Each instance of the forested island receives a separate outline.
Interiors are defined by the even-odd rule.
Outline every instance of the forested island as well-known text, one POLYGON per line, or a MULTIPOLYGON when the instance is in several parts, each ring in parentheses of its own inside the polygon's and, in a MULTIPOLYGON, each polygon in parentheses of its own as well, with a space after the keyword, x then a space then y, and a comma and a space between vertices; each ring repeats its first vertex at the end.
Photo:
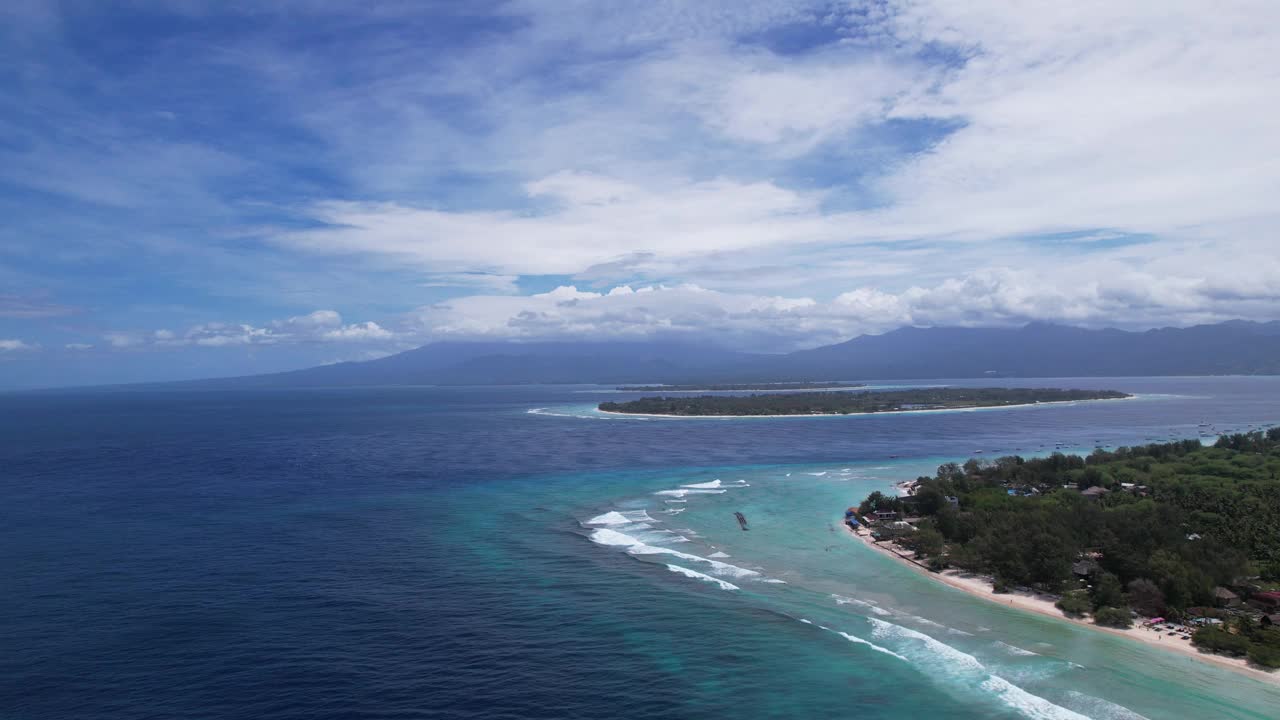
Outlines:
POLYGON ((849 392, 845 391, 756 394, 744 396, 653 397, 623 402, 605 402, 598 405, 601 411, 618 413, 681 416, 735 416, 834 415, 1009 406, 1073 401, 1128 398, 1129 394, 1111 390, 1086 390, 1039 388, 953 388, 942 387, 891 391, 849 392))
POLYGON ((633 386, 622 386, 615 388, 620 391, 649 392, 676 392, 701 391, 710 392, 733 391, 762 391, 767 390, 774 391, 824 389, 848 389, 865 387, 864 383, 826 382, 783 382, 779 383, 719 384, 691 384, 685 385, 677 384, 633 386))
POLYGON ((941 465, 933 477, 919 477, 907 498, 873 492, 856 509, 878 540, 889 540, 915 552, 915 559, 936 571, 955 568, 991 577, 996 593, 1025 587, 1058 595, 1058 608, 1071 617, 1090 615, 1099 626, 1130 627, 1135 615, 1177 622, 1171 629, 1189 633, 1196 648, 1246 658, 1265 667, 1280 667, 1280 429, 1223 436, 1210 448, 1195 440, 1094 452, 1086 457, 1058 454, 1029 460, 1014 456, 941 465))

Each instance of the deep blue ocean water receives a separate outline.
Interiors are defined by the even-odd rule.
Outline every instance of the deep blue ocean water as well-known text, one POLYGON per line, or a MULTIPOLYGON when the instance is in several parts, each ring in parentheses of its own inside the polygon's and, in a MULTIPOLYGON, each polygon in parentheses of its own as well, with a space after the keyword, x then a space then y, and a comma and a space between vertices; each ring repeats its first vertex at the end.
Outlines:
POLYGON ((1012 611, 939 587, 833 532, 845 504, 947 460, 1139 443, 1280 424, 1280 378, 1122 378, 954 383, 1114 388, 1141 394, 1133 400, 1018 409, 833 418, 653 419, 603 417, 590 407, 620 395, 590 387, 390 388, 227 393, 89 391, 0 395, 0 718, 614 718, 809 717, 1256 718, 1280 718, 1280 688, 1088 630, 1012 611), (731 515, 736 508, 751 518, 752 532, 742 534, 731 515), (591 523, 608 512, 629 513, 626 524, 591 523), (710 482, 708 492, 654 494, 710 482))

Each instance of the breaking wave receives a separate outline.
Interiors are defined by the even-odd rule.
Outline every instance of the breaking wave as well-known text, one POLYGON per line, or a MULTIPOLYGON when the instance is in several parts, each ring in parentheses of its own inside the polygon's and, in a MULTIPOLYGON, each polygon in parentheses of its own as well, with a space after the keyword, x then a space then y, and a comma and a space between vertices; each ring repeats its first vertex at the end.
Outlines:
POLYGON ((721 489, 701 489, 679 488, 680 489, 663 490, 655 492, 654 495, 682 498, 692 494, 722 494, 728 491, 721 489))
POLYGON ((1034 720, 1089 720, 1086 716, 1053 703, 1046 699, 1028 692, 1000 677, 989 673, 986 667, 975 657, 917 631, 873 618, 867 618, 873 627, 873 638, 894 640, 903 646, 898 648, 914 663, 930 674, 942 674, 991 694, 1007 706, 1034 720))
POLYGON ((865 609, 875 614, 883 616, 892 616, 892 612, 878 606, 871 602, 839 595, 833 595, 832 597, 838 605, 842 605, 851 604, 865 609))
POLYGON ((999 641, 995 641, 995 645, 1012 655, 1019 656, 1038 656, 1038 653, 999 641))
POLYGON ((723 580, 686 568, 677 565, 667 564, 666 566, 670 571, 692 578, 716 584, 722 589, 727 590, 739 590, 739 587, 723 580))
POLYGON ((619 512, 621 511, 611 511, 595 517, 585 522, 584 525, 604 525, 608 526, 617 525, 624 525, 634 523, 639 523, 654 522, 654 519, 649 516, 646 511, 642 510, 619 512))
POLYGON ((759 576, 758 572, 708 558, 663 547, 649 545, 634 537, 608 528, 596 528, 590 535, 590 539, 598 544, 609 546, 624 547, 630 555, 640 555, 667 554, 681 559, 708 564, 716 574, 740 578, 759 576))
POLYGON ((835 631, 837 634, 854 643, 868 646, 875 650, 892 656, 907 662, 911 662, 907 658, 897 653, 866 640, 840 631, 835 631))

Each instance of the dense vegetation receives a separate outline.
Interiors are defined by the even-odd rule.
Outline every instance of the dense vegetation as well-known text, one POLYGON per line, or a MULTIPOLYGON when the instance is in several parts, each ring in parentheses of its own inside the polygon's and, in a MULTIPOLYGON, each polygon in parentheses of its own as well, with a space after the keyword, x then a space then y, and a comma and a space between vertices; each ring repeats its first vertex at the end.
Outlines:
MULTIPOLYGON (((888 509, 922 517, 916 532, 902 532, 901 543, 914 548, 935 568, 953 566, 992 575, 998 587, 1029 586, 1063 595, 1058 605, 1068 616, 1092 613, 1097 623, 1125 626, 1131 608, 1146 616, 1207 615, 1220 586, 1264 586, 1280 579, 1280 427, 1268 431, 1224 436, 1211 448, 1192 440, 1107 451, 1098 449, 1087 457, 1058 454, 1036 459, 1009 457, 941 466, 934 477, 919 478, 914 495, 904 498, 874 493, 860 504, 862 514, 888 509)), ((1280 632, 1249 624, 1246 616, 1227 629, 1211 628, 1197 632, 1195 641, 1203 647, 1247 654, 1258 663, 1280 666, 1280 632)))
POLYGON ((717 384, 697 384, 683 385, 679 384, 635 386, 622 386, 615 389, 622 391, 648 392, 679 391, 706 391, 710 392, 725 391, 761 391, 766 390, 777 391, 811 389, 844 388, 855 388, 866 387, 861 383, 827 382, 780 382, 776 383, 717 384))
POLYGON ((1113 391, 1074 390, 1043 388, 923 388, 901 391, 785 393, 739 396, 653 397, 624 402, 606 402, 599 405, 600 410, 611 412, 689 416, 720 415, 748 416, 759 415, 815 415, 890 412, 910 410, 984 407, 1130 397, 1124 393, 1113 391))

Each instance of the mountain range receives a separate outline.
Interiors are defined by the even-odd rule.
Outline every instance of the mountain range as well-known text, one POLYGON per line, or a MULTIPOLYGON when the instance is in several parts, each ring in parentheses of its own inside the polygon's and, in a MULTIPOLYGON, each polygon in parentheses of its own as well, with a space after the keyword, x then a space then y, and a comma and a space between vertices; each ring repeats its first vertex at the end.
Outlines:
POLYGON ((690 341, 440 342, 375 360, 342 363, 282 373, 198 382, 219 387, 280 387, 424 384, 451 385, 551 383, 654 383, 1005 377, 1280 374, 1280 321, 1261 323, 1239 320, 1207 325, 1139 331, 1082 328, 1037 322, 1015 328, 905 327, 878 335, 863 335, 841 343, 784 354, 738 352, 690 341))

